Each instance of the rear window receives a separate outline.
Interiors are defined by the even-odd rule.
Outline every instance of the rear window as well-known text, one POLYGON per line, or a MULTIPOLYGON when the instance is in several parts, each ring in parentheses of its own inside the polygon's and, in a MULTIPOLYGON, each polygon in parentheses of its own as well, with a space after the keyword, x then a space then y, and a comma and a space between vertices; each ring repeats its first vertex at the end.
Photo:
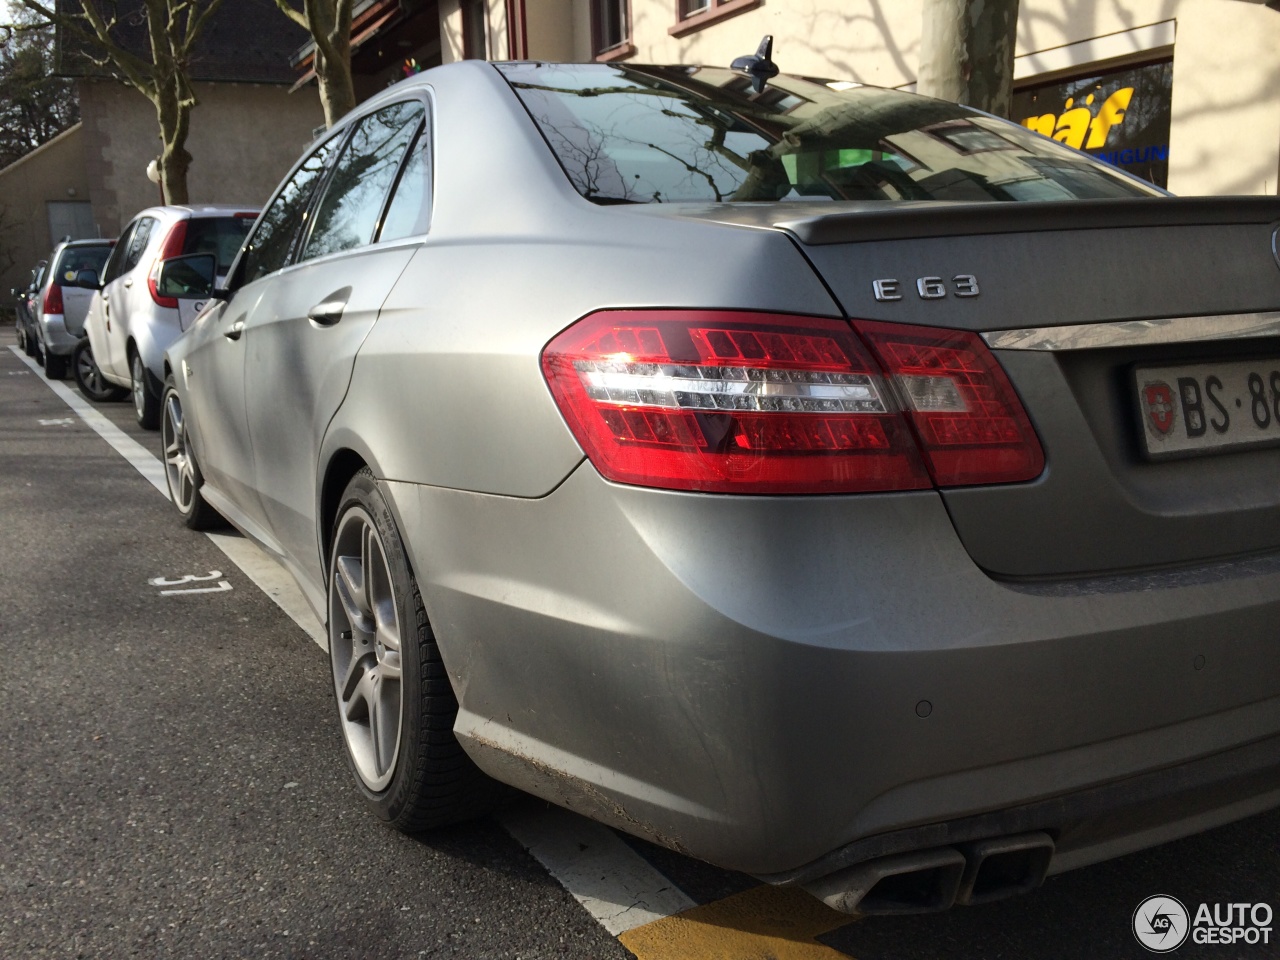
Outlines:
POLYGON ((255 216, 192 217, 188 222, 182 254, 213 253, 217 259, 217 273, 222 274, 228 271, 244 240, 255 221, 255 216))
POLYGON ((790 200, 997 201, 1116 198, 1161 194, 1103 164, 1022 127, 949 103, 885 89, 781 76, 756 95, 747 77, 726 69, 517 63, 499 65, 580 194, 596 202, 729 202, 790 200))
POLYGON ((91 270, 101 278, 103 266, 111 252, 111 246, 105 243, 100 246, 68 247, 62 253, 54 275, 59 283, 74 281, 81 271, 91 270))

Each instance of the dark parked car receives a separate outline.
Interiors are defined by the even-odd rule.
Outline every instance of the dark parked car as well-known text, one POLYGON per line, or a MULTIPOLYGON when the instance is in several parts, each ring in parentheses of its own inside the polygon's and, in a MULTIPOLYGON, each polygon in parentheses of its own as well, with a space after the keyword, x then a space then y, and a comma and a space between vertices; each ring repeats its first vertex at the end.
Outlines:
POLYGON ((159 272, 160 295, 214 299, 166 354, 162 433, 172 499, 192 527, 224 516, 284 562, 327 624, 337 713, 358 790, 378 817, 411 832, 483 813, 499 780, 680 851, 778 883, 800 883, 842 911, 901 912, 995 899, 1034 887, 1043 877, 1241 817, 1280 803, 1280 263, 1273 255, 1280 205, 1275 198, 1178 199, 1028 130, 963 107, 890 90, 700 67, 466 62, 431 70, 379 94, 312 145, 267 206, 220 290, 212 257, 179 257, 159 272))
POLYGON ((39 349, 38 335, 35 328, 35 295, 42 281, 47 262, 42 260, 30 272, 30 280, 25 286, 14 288, 10 291, 16 302, 16 336, 19 348, 27 355, 34 357, 38 355, 39 349))

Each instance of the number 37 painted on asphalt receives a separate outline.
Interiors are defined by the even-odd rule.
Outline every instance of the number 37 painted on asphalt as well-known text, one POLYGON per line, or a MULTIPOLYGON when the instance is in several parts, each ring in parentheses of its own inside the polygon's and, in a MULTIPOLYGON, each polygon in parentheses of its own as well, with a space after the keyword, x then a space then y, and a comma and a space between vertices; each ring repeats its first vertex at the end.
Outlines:
POLYGON ((221 571, 211 571, 206 575, 185 575, 177 578, 171 579, 161 577, 148 580, 148 584, 155 587, 180 587, 185 584, 214 581, 218 581, 215 586, 201 587, 192 587, 181 589, 161 589, 158 593, 162 596, 181 594, 212 593, 230 591, 232 587, 229 581, 221 579, 223 575, 221 571))

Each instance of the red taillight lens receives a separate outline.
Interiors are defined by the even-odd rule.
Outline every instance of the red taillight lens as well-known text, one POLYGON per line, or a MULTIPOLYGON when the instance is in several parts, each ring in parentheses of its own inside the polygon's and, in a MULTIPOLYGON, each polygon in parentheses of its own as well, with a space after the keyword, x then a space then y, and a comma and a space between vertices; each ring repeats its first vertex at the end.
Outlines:
POLYGON ((592 314, 556 337, 543 352, 542 368, 555 400, 592 463, 608 480, 684 490, 750 493, 828 493, 926 488, 931 485, 914 443, 873 360, 845 322, 820 318, 704 311, 615 311, 592 314))
POLYGON ((1043 471, 1044 457, 1038 438, 1011 383, 982 340, 971 332, 855 320, 854 327, 870 345, 881 365, 897 386, 932 477, 939 486, 1003 483, 1032 480, 1043 471))
POLYGON ((62 289, 58 283, 52 283, 44 299, 42 307, 42 313, 46 315, 60 315, 64 313, 64 303, 62 289))
POLYGON ((188 222, 184 219, 175 223, 168 232, 150 272, 148 280, 148 286, 151 297, 156 304, 164 307, 177 308, 179 301, 175 298, 160 296, 158 292, 158 281, 161 268, 164 261, 181 255, 185 242, 188 222))

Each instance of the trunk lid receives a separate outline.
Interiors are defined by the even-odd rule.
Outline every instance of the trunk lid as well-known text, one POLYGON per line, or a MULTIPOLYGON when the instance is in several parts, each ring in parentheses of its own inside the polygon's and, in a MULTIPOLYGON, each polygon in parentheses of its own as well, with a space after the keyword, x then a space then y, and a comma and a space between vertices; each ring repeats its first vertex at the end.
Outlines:
POLYGON ((871 204, 827 216, 817 203, 792 211, 776 206, 719 210, 720 218, 790 231, 850 318, 957 328, 983 333, 1019 393, 1043 443, 1047 464, 1040 479, 1026 484, 945 489, 942 493, 958 534, 976 563, 995 574, 1013 577, 1058 577, 1148 569, 1280 549, 1280 281, 1279 200, 1264 198, 1162 198, 1041 203, 959 204, 871 204), (1157 425, 1170 426, 1169 436, 1200 433, 1170 453, 1157 425), (1219 428, 1246 447, 1209 448, 1219 428))

